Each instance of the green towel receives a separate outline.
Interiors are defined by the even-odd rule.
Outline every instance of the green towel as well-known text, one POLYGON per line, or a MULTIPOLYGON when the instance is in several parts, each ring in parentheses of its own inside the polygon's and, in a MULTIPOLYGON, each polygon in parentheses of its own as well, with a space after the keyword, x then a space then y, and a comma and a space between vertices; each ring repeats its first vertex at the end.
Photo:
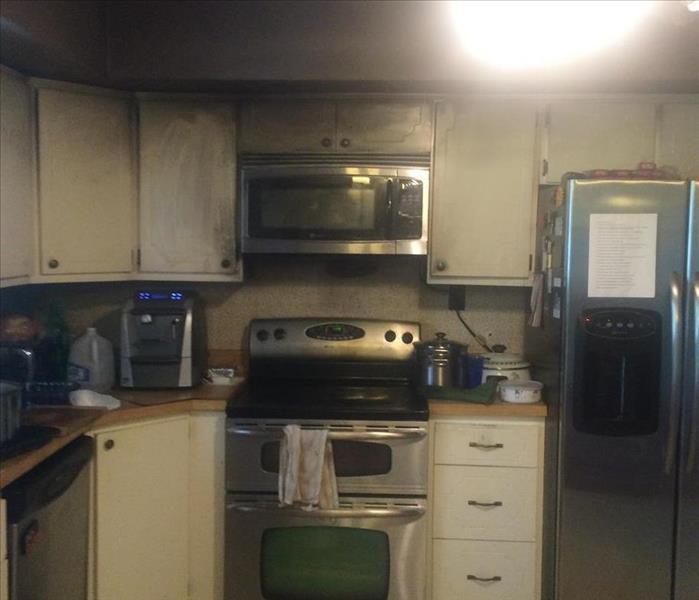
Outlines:
POLYGON ((484 404, 492 404, 495 400, 498 381, 489 381, 471 389, 453 388, 425 386, 421 390, 425 397, 432 399, 455 400, 473 403, 484 404))

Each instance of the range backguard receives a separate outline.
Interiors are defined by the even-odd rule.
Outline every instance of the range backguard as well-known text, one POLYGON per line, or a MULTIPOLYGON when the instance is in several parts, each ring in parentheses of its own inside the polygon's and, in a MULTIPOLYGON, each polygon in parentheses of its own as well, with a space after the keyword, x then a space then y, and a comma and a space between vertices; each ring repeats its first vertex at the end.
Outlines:
POLYGON ((661 318, 657 312, 647 310, 626 308, 584 309, 579 316, 576 334, 575 387, 574 400, 574 427, 579 431, 592 434, 621 436, 628 435, 644 435, 654 433, 658 427, 661 360, 661 318))

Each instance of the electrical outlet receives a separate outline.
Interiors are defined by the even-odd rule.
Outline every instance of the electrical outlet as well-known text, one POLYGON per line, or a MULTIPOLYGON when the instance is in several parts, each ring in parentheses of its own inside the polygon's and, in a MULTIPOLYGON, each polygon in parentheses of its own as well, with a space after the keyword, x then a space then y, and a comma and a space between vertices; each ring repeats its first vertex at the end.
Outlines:
POLYGON ((461 286, 453 285, 448 287, 448 306, 449 310, 461 311, 465 310, 465 296, 466 286, 461 286))

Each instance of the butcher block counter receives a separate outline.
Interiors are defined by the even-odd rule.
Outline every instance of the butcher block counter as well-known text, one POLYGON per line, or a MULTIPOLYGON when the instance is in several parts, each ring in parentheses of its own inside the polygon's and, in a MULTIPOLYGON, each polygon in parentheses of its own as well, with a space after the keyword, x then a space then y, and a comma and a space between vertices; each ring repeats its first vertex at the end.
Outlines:
POLYGON ((25 424, 42 425, 56 427, 60 433, 48 443, 41 447, 2 461, 0 465, 0 488, 4 487, 77 438, 85 433, 105 427, 141 420, 145 420, 204 411, 224 411, 228 400, 242 382, 241 380, 233 385, 202 385, 192 389, 178 390, 137 391, 120 389, 111 391, 111 395, 121 400, 121 408, 110 410, 94 408, 77 408, 68 406, 52 407, 38 407, 27 412, 24 418, 25 424))
MULTIPOLYGON (((140 420, 145 420, 203 411, 224 411, 228 400, 242 384, 242 379, 234 384, 225 386, 203 385, 196 388, 183 390, 116 390, 111 393, 122 402, 122 406, 115 410, 56 407, 37 408, 27 412, 26 424, 46 425, 58 428, 61 434, 42 447, 3 461, 0 467, 0 488, 4 487, 31 469, 82 434, 105 427, 140 420)), ((499 401, 489 405, 476 404, 450 400, 429 400, 430 418, 459 417, 545 417, 548 412, 544 403, 531 404, 511 404, 499 401)))

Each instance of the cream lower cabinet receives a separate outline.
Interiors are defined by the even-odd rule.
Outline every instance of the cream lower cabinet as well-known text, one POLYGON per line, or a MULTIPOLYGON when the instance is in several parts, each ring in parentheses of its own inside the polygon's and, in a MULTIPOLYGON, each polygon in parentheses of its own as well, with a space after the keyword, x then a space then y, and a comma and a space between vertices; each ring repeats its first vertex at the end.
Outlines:
POLYGON ((433 433, 432 506, 433 512, 432 535, 432 600, 536 600, 540 599, 541 537, 543 494, 543 459, 544 425, 542 419, 499 419, 441 420, 435 422, 433 433))
POLYGON ((225 414, 221 412, 195 413, 190 418, 189 508, 189 583, 190 600, 223 600, 225 487, 225 414))
POLYGON ((95 599, 100 600, 182 600, 188 599, 189 477, 189 416, 141 423, 97 432, 94 490, 94 533, 95 565, 94 577, 95 599))
POLYGON ((223 574, 224 464, 225 415, 221 412, 179 416, 124 425, 95 432, 96 454, 93 471, 91 563, 89 600, 222 600, 223 574))
POLYGON ((488 285, 527 285, 529 275, 536 193, 536 169, 538 118, 537 105, 530 100, 502 99, 439 103, 437 107, 428 261, 428 283, 488 285))
POLYGON ((0 600, 8 600, 9 594, 9 573, 7 541, 7 524, 6 501, 0 497, 0 600))

